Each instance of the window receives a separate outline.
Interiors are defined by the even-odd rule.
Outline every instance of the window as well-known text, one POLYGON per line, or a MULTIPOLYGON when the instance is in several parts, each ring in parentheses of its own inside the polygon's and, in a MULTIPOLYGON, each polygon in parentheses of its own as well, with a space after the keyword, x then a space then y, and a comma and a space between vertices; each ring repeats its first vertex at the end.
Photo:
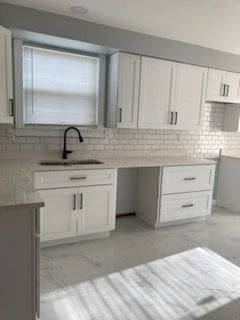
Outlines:
POLYGON ((66 52, 58 50, 41 48, 41 47, 23 45, 23 120, 25 124, 71 125, 70 124, 89 126, 98 124, 98 94, 99 72, 99 58, 85 55, 66 52))

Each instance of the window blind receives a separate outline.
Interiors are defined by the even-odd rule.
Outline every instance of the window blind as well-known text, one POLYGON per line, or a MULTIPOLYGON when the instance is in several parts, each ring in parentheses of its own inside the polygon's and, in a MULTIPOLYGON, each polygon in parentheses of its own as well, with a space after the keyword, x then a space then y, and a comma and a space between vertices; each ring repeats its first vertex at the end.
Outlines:
POLYGON ((95 125, 98 123, 98 85, 99 59, 95 57, 42 48, 33 46, 23 46, 23 71, 24 123, 29 124, 58 124, 95 125))

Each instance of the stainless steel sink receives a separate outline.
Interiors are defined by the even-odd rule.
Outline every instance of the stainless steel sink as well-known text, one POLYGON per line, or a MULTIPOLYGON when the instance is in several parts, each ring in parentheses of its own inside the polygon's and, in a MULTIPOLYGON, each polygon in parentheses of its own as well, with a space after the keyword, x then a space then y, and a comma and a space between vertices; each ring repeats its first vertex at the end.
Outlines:
POLYGON ((85 160, 46 160, 39 162, 40 165, 47 166, 64 166, 81 165, 93 165, 100 164, 104 163, 98 160, 92 159, 87 159, 85 160))

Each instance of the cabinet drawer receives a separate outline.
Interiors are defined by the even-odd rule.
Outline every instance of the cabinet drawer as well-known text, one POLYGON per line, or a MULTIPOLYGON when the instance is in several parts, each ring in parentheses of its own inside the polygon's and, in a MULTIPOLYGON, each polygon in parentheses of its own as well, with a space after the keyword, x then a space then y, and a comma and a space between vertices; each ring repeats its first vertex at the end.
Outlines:
POLYGON ((196 217, 203 216, 207 215, 211 213, 212 195, 212 191, 207 191, 203 192, 198 192, 167 195, 163 195, 161 199, 161 205, 160 222, 172 221, 196 217))
POLYGON ((209 165, 207 166, 203 165, 201 166, 189 166, 167 167, 163 167, 162 186, 162 194, 167 194, 187 192, 208 190, 212 190, 214 181, 215 167, 214 165, 209 165))
POLYGON ((34 185, 36 189, 60 188, 81 186, 96 185, 115 184, 117 175, 116 169, 100 169, 98 170, 80 170, 58 171, 36 172, 34 174, 34 185))

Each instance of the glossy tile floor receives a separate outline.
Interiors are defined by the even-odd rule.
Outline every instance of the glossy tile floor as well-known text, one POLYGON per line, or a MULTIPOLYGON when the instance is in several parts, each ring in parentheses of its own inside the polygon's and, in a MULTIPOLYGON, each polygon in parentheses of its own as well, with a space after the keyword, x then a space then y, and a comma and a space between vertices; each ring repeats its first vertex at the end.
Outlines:
MULTIPOLYGON (((205 247, 210 249, 224 257, 235 264, 240 266, 240 214, 233 213, 220 208, 216 208, 213 215, 203 222, 199 222, 186 224, 154 230, 149 227, 135 217, 131 217, 121 218, 117 220, 117 229, 113 232, 109 238, 50 248, 42 250, 41 271, 42 311, 41 320, 57 320, 62 318, 56 314, 55 317, 49 314, 46 304, 46 297, 51 297, 57 293, 63 295, 65 294, 64 288, 68 288, 81 284, 85 281, 94 279, 108 274, 114 272, 140 265, 178 253, 199 247, 205 247)), ((191 315, 191 317, 169 317, 169 320, 182 319, 240 319, 240 307, 239 296, 237 293, 234 300, 222 307, 203 315, 191 315)), ((83 320, 97 319, 106 320, 101 318, 86 317, 77 317, 69 309, 69 320, 83 320)), ((136 317, 134 318, 129 315, 129 319, 156 319, 153 317, 136 317)), ((115 316, 111 319, 123 320, 128 319, 126 316, 122 318, 115 316)), ((229 279, 234 283, 239 282, 235 279, 229 279)), ((229 268, 229 275, 231 278, 232 272, 229 268)), ((195 251, 190 251, 193 257, 195 251)))

